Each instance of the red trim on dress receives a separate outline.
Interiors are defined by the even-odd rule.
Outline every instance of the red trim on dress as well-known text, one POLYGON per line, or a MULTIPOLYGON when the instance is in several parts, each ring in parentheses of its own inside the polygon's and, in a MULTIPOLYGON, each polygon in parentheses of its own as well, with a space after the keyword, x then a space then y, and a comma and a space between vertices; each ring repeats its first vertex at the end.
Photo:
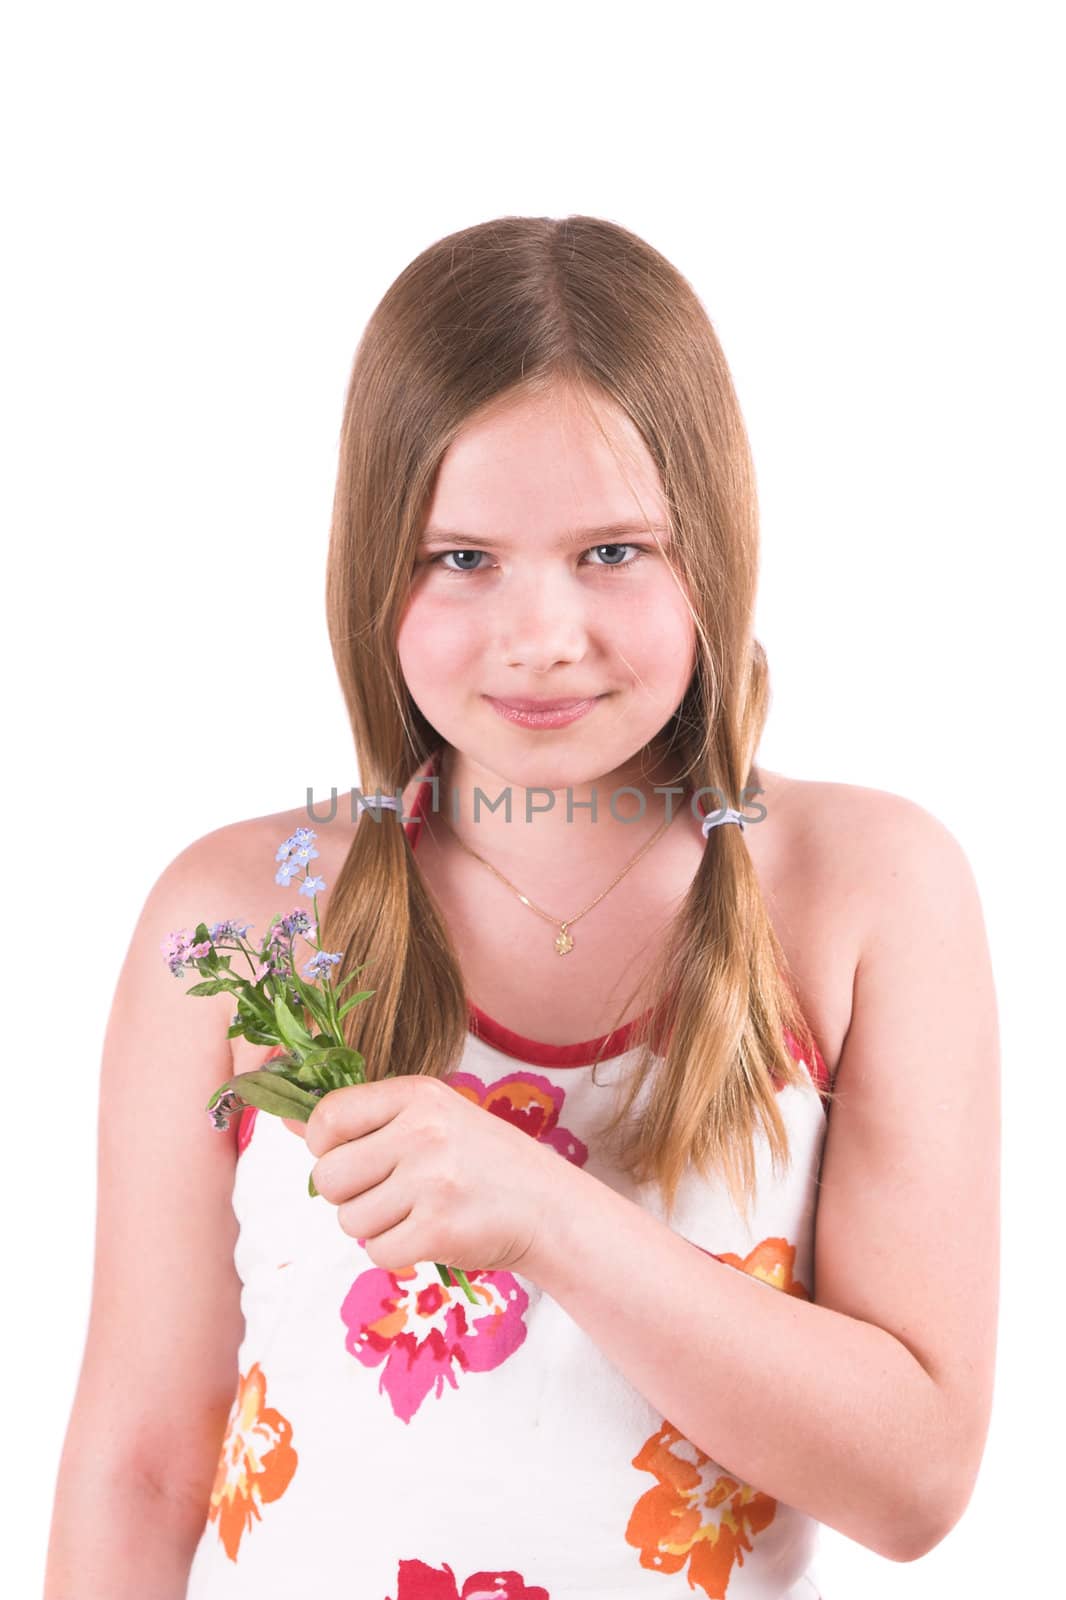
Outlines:
MULTIPOLYGON (((649 1019, 654 1007, 648 1009, 642 1017, 633 1019, 605 1035, 567 1045, 556 1045, 522 1035, 504 1026, 468 999, 469 1029, 474 1035, 501 1052, 530 1064, 556 1068, 578 1068, 593 1064, 606 1046, 606 1057, 624 1053, 639 1024, 649 1019)), ((413 852, 416 848, 426 811, 427 781, 419 784, 411 819, 403 825, 413 852)), ((428 780, 439 773, 440 750, 431 757, 423 776, 428 780)))
MULTIPOLYGON (((469 1025, 471 1032, 499 1051, 527 1063, 555 1068, 577 1068, 593 1064, 602 1052, 605 1060, 625 1052, 638 1028, 650 1019, 655 1008, 651 1007, 641 1016, 602 1036, 568 1045, 556 1045, 522 1035, 498 1022, 472 1002, 468 1001, 469 1025)), ((416 848, 427 809, 426 798, 428 782, 420 782, 418 787, 411 819, 404 824, 412 852, 416 848)), ((829 1074, 817 1045, 813 1068, 808 1064, 820 1093, 829 1086, 829 1074)), ((430 759, 422 777, 427 780, 439 774, 440 754, 439 749, 430 759)), ((786 1030, 785 1038, 790 1052, 796 1060, 802 1059, 802 1051, 791 1030, 786 1030)), ((709 808, 700 801, 700 808, 705 816, 709 808)))
MULTIPOLYGON (((566 1045, 557 1045, 524 1036, 504 1026, 468 999, 469 1031, 493 1048, 526 1064, 565 1069, 589 1066, 602 1056, 605 1061, 624 1053, 638 1028, 649 1019, 655 1008, 651 1007, 643 1015, 602 1036, 566 1045)), ((426 783, 419 783, 412 818, 403 823, 412 852, 416 847, 426 812, 426 783)), ((806 1064, 819 1093, 823 1095, 831 1082, 825 1062, 816 1044, 814 1064, 806 1064)), ((238 1155, 245 1149, 251 1137, 256 1117, 256 1107, 245 1107, 238 1124, 238 1155)), ((794 1060, 802 1060, 802 1050, 792 1031, 786 1028, 785 1041, 794 1060)), ((422 776, 427 779, 438 774, 440 751, 436 751, 422 776)), ((264 1059, 269 1060, 281 1051, 274 1051, 264 1059)))
MULTIPOLYGON (((603 1062, 624 1054, 637 1027, 650 1018, 655 1006, 599 1038, 581 1038, 576 1045, 550 1045, 539 1038, 529 1038, 491 1017, 471 1000, 466 1000, 470 1031, 494 1049, 534 1067, 589 1067, 602 1056, 603 1062)), ((415 850, 426 814, 426 784, 420 782, 415 800, 415 810, 403 825, 411 850, 415 850)), ((237 1155, 248 1145, 256 1120, 256 1106, 245 1106, 237 1126, 237 1155)), ((829 1089, 829 1069, 815 1044, 815 1060, 807 1064, 819 1094, 829 1089)), ((791 1029, 785 1029, 784 1040, 794 1061, 802 1061, 802 1050, 791 1029)), ((440 753, 437 749, 422 776, 429 779, 440 771, 440 753)), ((281 1050, 273 1050, 265 1060, 271 1061, 281 1050)), ((707 808, 701 803, 701 810, 706 817, 707 808)))

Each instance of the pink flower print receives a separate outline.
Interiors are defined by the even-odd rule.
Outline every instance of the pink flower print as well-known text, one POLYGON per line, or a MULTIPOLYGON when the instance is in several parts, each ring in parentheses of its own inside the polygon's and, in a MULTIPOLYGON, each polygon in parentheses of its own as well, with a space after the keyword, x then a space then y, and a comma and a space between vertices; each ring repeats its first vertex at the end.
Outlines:
POLYGON ((440 1398, 446 1381, 457 1389, 456 1365, 467 1372, 487 1372, 499 1366, 524 1342, 527 1330, 523 1318, 530 1297, 511 1272, 466 1270, 471 1287, 484 1302, 484 1314, 444 1287, 432 1262, 393 1272, 376 1266, 364 1272, 352 1283, 339 1311, 347 1330, 345 1348, 368 1368, 384 1364, 378 1391, 387 1393, 395 1415, 408 1424, 432 1387, 440 1398))
POLYGON ((549 1592, 541 1586, 529 1586, 520 1575, 514 1572, 484 1571, 471 1575, 459 1591, 452 1568, 445 1563, 442 1570, 430 1567, 419 1560, 400 1560, 396 1600, 551 1600, 549 1592))
POLYGON ((565 1092, 540 1074, 518 1070, 495 1080, 488 1086, 474 1073, 463 1071, 452 1072, 445 1080, 455 1089, 486 1109, 512 1123, 540 1142, 550 1145, 576 1166, 584 1166, 588 1156, 588 1146, 573 1133, 559 1126, 559 1117, 565 1101, 565 1092))

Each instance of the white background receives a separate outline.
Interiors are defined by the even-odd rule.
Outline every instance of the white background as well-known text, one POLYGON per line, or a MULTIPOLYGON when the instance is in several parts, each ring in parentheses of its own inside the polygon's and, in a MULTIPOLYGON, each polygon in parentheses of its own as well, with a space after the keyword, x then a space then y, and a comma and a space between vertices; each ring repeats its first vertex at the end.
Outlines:
POLYGON ((949 1538, 919 1563, 894 1565, 826 1528, 819 1567, 825 1600, 1047 1594, 1061 1514, 1062 1332, 1048 1310, 1061 1285, 1062 851, 1060 840, 1063 371, 1060 56, 1051 5, 408 4, 399 7, 35 5, 7 28, 4 59, 3 521, 8 555, 5 629, 7 1146, 3 1175, 6 1271, 4 1504, 20 1511, 5 1540, 6 1593, 39 1593, 58 1460, 80 1361, 91 1287, 98 1062, 113 985, 144 894, 173 854, 206 830, 358 782, 324 626, 324 561, 344 385, 360 329, 392 278, 434 238, 501 213, 595 213, 639 232, 689 276, 715 324, 742 396, 758 469, 765 536, 758 631, 770 655, 775 699, 761 756, 773 770, 888 789, 916 799, 956 833, 977 873, 996 967, 1003 1045, 1003 1274, 996 1401, 983 1469, 969 1509, 949 1538))

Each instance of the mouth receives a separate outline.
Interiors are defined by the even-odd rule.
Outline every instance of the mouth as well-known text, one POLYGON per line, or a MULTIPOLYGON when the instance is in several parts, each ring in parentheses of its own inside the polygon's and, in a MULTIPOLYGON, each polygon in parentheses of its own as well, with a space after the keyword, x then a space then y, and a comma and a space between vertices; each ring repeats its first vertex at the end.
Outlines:
POLYGON ((569 709, 574 706, 589 703, 598 696, 585 696, 562 699, 527 699, 499 698, 489 696, 490 699, 495 699, 496 703, 518 711, 545 712, 569 709))
POLYGON ((604 696, 599 695, 580 699, 546 700, 504 700, 489 696, 485 697, 499 715, 514 723, 531 728, 562 726, 575 721, 589 712, 604 696))

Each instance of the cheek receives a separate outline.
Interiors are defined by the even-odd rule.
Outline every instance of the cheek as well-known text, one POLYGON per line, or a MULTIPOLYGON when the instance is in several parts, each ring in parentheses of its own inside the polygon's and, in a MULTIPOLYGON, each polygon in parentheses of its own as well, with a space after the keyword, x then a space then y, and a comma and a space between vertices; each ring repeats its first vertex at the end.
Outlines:
POLYGON ((397 653, 404 678, 416 700, 438 698, 447 691, 449 682, 471 658, 475 641, 470 626, 457 627, 453 607, 436 603, 427 592, 414 596, 409 603, 397 632, 397 653))
POLYGON ((684 692, 695 664, 696 634, 689 607, 670 578, 665 575, 662 583, 646 587, 626 610, 626 617, 617 619, 623 625, 613 630, 623 656, 636 668, 644 682, 657 685, 668 695, 684 692))
MULTIPOLYGON (((624 579, 619 579, 619 591, 608 591, 609 602, 593 612, 589 644, 629 663, 644 684, 655 687, 665 697, 681 697, 695 665, 695 632, 687 604, 669 574, 663 573, 660 581, 623 590, 624 579)), ((449 683, 462 681, 461 674, 478 659, 478 641, 469 615, 457 626, 454 604, 438 600, 427 586, 411 597, 397 633, 397 650, 403 676, 416 702, 428 713, 430 703, 441 703, 449 697, 449 683)))

